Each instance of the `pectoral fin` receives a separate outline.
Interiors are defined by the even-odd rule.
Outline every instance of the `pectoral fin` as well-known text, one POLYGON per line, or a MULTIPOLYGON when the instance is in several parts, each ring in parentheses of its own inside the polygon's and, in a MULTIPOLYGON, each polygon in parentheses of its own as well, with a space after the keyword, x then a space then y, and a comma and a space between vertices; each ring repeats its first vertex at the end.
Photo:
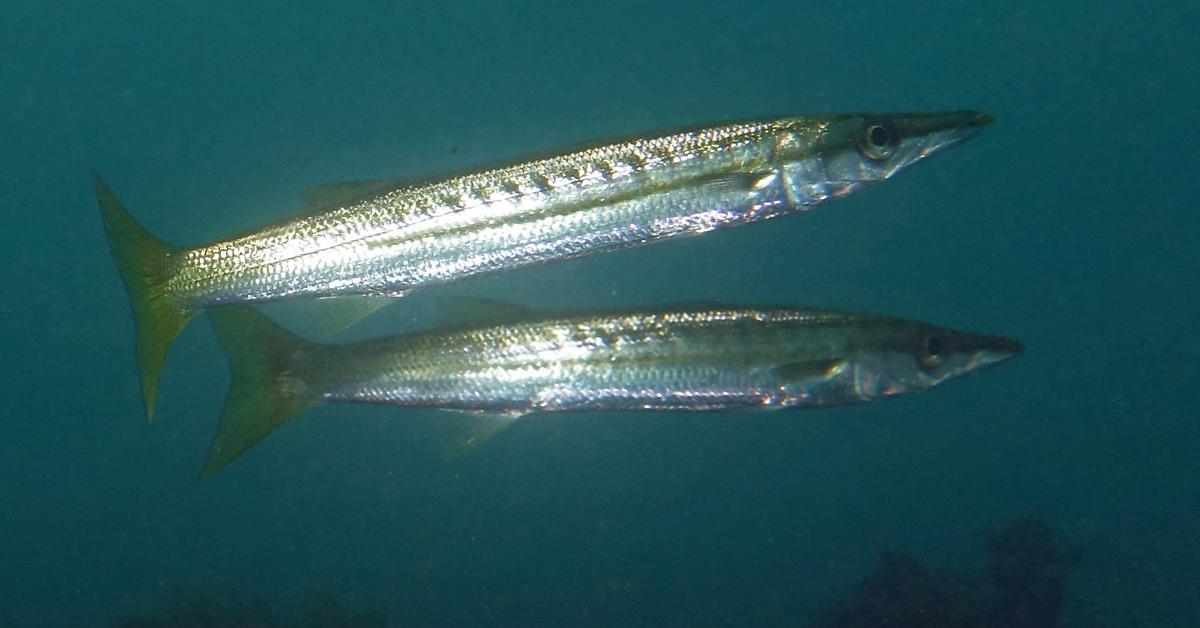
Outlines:
POLYGON ((742 193, 749 194, 760 189, 777 174, 773 172, 735 172, 710 175, 697 180, 697 184, 718 193, 742 193))
POLYGON ((816 379, 825 379, 837 374, 845 365, 844 360, 813 360, 785 364, 775 367, 772 371, 775 376, 786 381, 800 381, 816 379))

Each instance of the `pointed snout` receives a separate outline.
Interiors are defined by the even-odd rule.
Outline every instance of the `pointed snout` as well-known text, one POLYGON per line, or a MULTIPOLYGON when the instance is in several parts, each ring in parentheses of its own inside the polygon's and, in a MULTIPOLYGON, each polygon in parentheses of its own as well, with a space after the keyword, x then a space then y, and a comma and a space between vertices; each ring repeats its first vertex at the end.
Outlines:
POLYGON ((960 143, 987 128, 995 119, 989 114, 977 111, 959 111, 955 112, 901 114, 894 118, 899 135, 902 139, 900 153, 905 157, 897 161, 889 175, 908 165, 960 143))
POLYGON ((1002 362, 1023 352, 1023 346, 1018 340, 1003 336, 975 336, 973 340, 975 345, 975 355, 973 368, 981 368, 1002 362))
POLYGON ((944 135, 947 139, 961 140, 975 135, 992 124, 996 119, 986 112, 967 111, 929 113, 917 113, 898 116, 902 135, 913 137, 944 135))

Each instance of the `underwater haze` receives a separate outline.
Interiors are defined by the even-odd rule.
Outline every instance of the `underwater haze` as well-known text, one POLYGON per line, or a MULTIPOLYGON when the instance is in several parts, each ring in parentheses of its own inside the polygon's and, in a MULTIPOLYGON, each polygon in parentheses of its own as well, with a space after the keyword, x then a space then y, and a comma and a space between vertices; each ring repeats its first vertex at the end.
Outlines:
POLYGON ((1200 386, 1196 119, 1200 8, 1186 2, 891 2, 494 3, 462 2, 9 3, 0 22, 0 266, 7 296, 0 305, 5 341, 0 443, 0 626, 169 625, 186 616, 220 624, 418 626, 758 626, 863 625, 830 620, 871 586, 878 561, 906 587, 945 584, 922 571, 957 574, 1001 605, 997 552, 1054 544, 1032 588, 1059 603, 1048 626, 1200 626, 1196 568, 1200 561, 1200 386), (135 366, 133 314, 105 238, 89 168, 97 168, 141 224, 171 244, 199 245, 297 212, 304 188, 338 181, 434 175, 590 139, 724 120, 800 112, 987 110, 998 121, 979 136, 878 187, 798 215, 652 246, 475 279, 409 296, 349 333, 357 338, 428 327, 439 295, 480 296, 545 308, 629 307, 679 301, 801 305, 886 314, 1020 339, 1026 352, 994 369, 911 397, 840 408, 759 413, 579 413, 530 415, 465 457, 447 459, 443 444, 456 418, 439 411, 359 406, 319 407, 288 423, 226 469, 200 481, 230 375, 209 325, 189 324, 168 356, 153 423, 146 423, 135 366))

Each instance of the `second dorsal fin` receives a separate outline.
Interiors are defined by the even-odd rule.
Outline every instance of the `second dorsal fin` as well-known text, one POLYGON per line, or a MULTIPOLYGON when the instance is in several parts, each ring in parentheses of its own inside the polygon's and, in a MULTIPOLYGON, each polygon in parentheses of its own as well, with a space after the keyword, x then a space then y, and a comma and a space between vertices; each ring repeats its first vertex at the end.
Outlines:
POLYGON ((305 190, 303 194, 303 211, 308 212, 315 212, 350 205, 409 185, 416 179, 398 179, 384 179, 364 180, 318 185, 305 190))

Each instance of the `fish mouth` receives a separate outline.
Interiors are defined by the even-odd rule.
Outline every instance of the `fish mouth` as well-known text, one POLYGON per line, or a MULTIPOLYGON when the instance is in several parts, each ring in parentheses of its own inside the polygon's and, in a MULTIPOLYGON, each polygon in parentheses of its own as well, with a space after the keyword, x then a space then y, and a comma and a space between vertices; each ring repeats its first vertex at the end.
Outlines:
POLYGON ((917 113, 897 116, 897 124, 901 136, 915 139, 919 148, 914 158, 920 159, 962 142, 978 134, 995 122, 995 117, 985 112, 968 110, 953 112, 931 113, 917 113))
POLYGON ((965 111, 950 115, 948 122, 951 126, 947 131, 952 138, 952 143, 960 142, 980 133, 995 122, 995 117, 988 113, 979 111, 965 111))
POLYGON ((898 154, 893 160, 884 178, 890 177, 913 164, 970 138, 984 130, 994 122, 994 117, 985 112, 969 110, 952 112, 918 113, 896 114, 891 118, 900 139, 900 146, 898 154))
POLYGON ((956 138, 963 139, 977 134, 994 123, 996 119, 990 114, 985 112, 970 110, 965 111, 930 113, 915 113, 898 116, 898 124, 903 135, 910 136, 928 136, 949 135, 956 138))
POLYGON ((971 339, 975 349, 969 370, 977 369, 1000 363, 1022 353, 1024 349, 1022 343, 1015 339, 1003 336, 976 336, 971 339))

